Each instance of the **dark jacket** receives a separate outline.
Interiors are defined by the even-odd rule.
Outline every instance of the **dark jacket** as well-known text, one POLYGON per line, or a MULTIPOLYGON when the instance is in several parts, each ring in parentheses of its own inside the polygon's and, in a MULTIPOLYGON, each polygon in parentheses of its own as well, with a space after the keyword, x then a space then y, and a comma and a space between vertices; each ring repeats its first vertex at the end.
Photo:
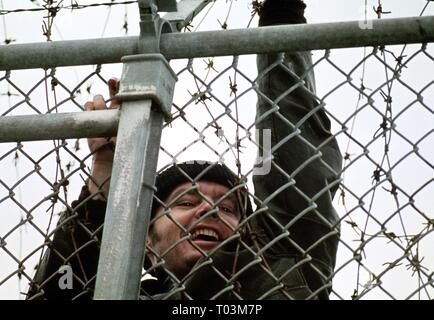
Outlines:
MULTIPOLYGON (((198 260, 193 273, 180 282, 175 281, 161 268, 152 269, 160 280, 147 280, 142 283, 142 296, 146 298, 177 299, 189 298, 200 299, 317 299, 328 299, 339 238, 339 219, 331 202, 338 187, 342 160, 337 143, 330 131, 330 122, 324 110, 315 97, 315 86, 310 52, 259 55, 257 59, 258 73, 257 85, 258 101, 256 119, 256 129, 271 129, 273 159, 270 173, 266 175, 255 175, 253 179, 257 201, 257 212, 248 219, 251 229, 243 241, 216 251, 210 258, 198 260)), ((92 200, 85 186, 79 199, 73 203, 71 209, 62 214, 52 242, 48 243, 48 249, 38 269, 29 293, 29 298, 92 298, 99 252, 99 242, 105 210, 105 202, 92 200), (74 285, 72 290, 59 290, 59 267, 68 263, 74 271, 74 285)), ((260 26, 287 23, 304 23, 304 4, 297 0, 268 2, 261 12, 260 26)))

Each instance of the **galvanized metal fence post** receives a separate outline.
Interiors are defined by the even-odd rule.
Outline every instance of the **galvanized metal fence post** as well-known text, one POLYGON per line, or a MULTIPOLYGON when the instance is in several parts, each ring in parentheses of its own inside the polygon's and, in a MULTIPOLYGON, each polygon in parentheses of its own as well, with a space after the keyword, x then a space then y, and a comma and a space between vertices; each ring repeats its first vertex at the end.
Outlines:
POLYGON ((170 113, 176 76, 163 56, 159 52, 159 37, 162 25, 156 13, 156 6, 152 0, 139 1, 141 16, 141 41, 154 42, 152 53, 129 56, 122 58, 124 66, 118 98, 122 102, 114 161, 103 234, 94 299, 138 299, 144 255, 146 236, 149 223, 153 194, 153 188, 160 144, 163 118, 170 113))

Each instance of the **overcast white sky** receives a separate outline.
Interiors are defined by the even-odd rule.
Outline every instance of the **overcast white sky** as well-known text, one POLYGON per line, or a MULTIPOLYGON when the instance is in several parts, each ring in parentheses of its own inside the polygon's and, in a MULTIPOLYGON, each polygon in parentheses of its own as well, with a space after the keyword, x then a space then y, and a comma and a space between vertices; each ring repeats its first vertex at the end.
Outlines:
MULTIPOLYGON (((425 227, 423 218, 412 206, 408 206, 408 195, 413 195, 417 209, 430 218, 434 219, 432 195, 434 183, 426 183, 434 179, 433 168, 423 162, 434 163, 434 134, 429 135, 433 125, 434 85, 423 91, 425 106, 415 102, 416 96, 402 84, 394 82, 392 94, 396 131, 390 143, 390 155, 393 179, 404 192, 399 192, 398 200, 405 229, 396 213, 397 205, 394 198, 381 187, 391 188, 387 182, 372 192, 372 174, 376 166, 364 156, 346 170, 344 183, 348 188, 346 202, 352 220, 362 228, 366 224, 366 234, 380 233, 381 227, 372 219, 366 220, 365 211, 357 207, 361 198, 365 203, 364 208, 396 235, 417 234, 425 227), (412 154, 406 157, 416 143, 421 157, 412 154), (425 140, 417 142, 426 135, 425 140)), ((138 35, 138 16, 136 4, 115 6, 111 8, 99 7, 73 11, 61 10, 54 19, 52 40, 65 40, 121 36, 125 34, 123 27, 127 15, 128 35, 138 35)), ((162 144, 167 152, 160 152, 159 168, 172 160, 171 155, 179 154, 178 161, 196 158, 218 159, 209 148, 201 144, 195 144, 186 151, 180 152, 199 136, 181 121, 176 121, 171 128, 164 130, 162 144)), ((318 96, 322 97, 348 78, 332 66, 332 62, 346 73, 355 68, 364 56, 363 48, 347 50, 332 50, 329 62, 323 59, 316 68, 318 96)), ((345 265, 359 244, 359 237, 348 223, 342 222, 342 243, 339 250, 337 268, 342 267, 334 279, 334 288, 338 294, 331 297, 349 299, 356 287, 358 266, 354 261, 345 265)), ((227 1, 216 2, 200 24, 205 11, 193 21, 193 30, 219 30, 219 23, 226 20, 229 28, 245 28, 250 17, 250 0, 227 1)), ((0 41, 11 38, 15 43, 38 42, 45 41, 42 31, 43 12, 23 12, 0 16, 0 41)), ((357 20, 363 17, 366 0, 306 0, 308 7, 306 15, 310 23, 357 20)), ((32 210, 33 222, 43 230, 47 228, 49 217, 49 201, 38 205, 40 201, 50 193, 50 187, 38 173, 33 173, 14 189, 17 200, 28 210, 32 210)), ((404 259, 401 265, 381 277, 382 287, 370 291, 366 298, 378 299, 389 298, 384 289, 397 298, 407 298, 418 286, 418 277, 407 267, 408 261, 404 259)), ((367 243, 363 263, 369 271, 379 276, 386 267, 386 263, 391 262, 403 255, 402 248, 384 238, 378 237, 367 243)), ((359 93, 347 83, 326 98, 327 108, 340 122, 333 121, 333 132, 339 132, 344 121, 355 112, 359 93)), ((357 117, 353 131, 355 139, 363 144, 370 143, 382 120, 380 113, 387 107, 378 92, 373 96, 375 109, 367 106, 357 117)), ((6 155, 16 144, 0 144, 0 180, 10 187, 34 169, 34 164, 21 153, 16 166, 13 153, 6 155)), ((401 80, 418 92, 433 81, 434 62, 424 54, 418 54, 402 72, 401 80)), ((20 290, 26 290, 26 279, 20 281, 15 274, 2 284, 17 268, 17 262, 4 250, 0 249, 0 299, 18 299, 20 290)), ((42 244, 43 239, 31 225, 27 224, 7 236, 6 249, 21 260, 42 244)), ((229 76, 234 80, 234 69, 224 72, 232 63, 232 57, 215 59, 215 68, 219 73, 211 71, 206 82, 222 74, 212 86, 212 93, 224 104, 229 104, 233 99, 228 88, 229 76)), ((25 214, 14 201, 4 199, 9 193, 0 183, 0 237, 5 237, 25 214)), ((418 16, 427 2, 423 0, 382 0, 383 10, 392 12, 382 18, 418 16)), ((379 53, 367 60, 364 81, 366 87, 375 90, 386 81, 385 67, 381 62, 382 57, 379 53)), ((58 68, 56 75, 70 90, 94 70, 94 66, 70 68, 58 68)), ((26 93, 45 75, 42 70, 12 71, 10 80, 26 93)), ((197 89, 192 76, 185 72, 179 77, 174 103, 182 107, 197 89)), ((256 100, 254 92, 249 91, 238 102, 240 121, 246 126, 251 125, 254 119, 253 109, 256 100)), ((419 243, 419 257, 424 257, 422 264, 431 274, 434 269, 434 237, 430 234, 419 243)), ((95 76, 84 83, 82 93, 76 100, 83 103, 98 93, 106 93, 105 84, 95 76), (84 89, 91 84, 90 95, 84 89)), ((9 90, 16 93, 9 83, 0 79, 0 115, 23 97, 1 95, 9 90)), ((200 128, 211 119, 204 110, 197 111, 203 105, 194 103, 186 109, 191 123, 200 128)), ((54 147, 52 142, 24 143, 24 150, 34 159, 39 159, 54 147)), ((256 75, 255 56, 247 56, 239 58, 238 69, 252 81, 256 75)), ((40 161, 42 175, 52 182, 56 180, 55 153, 40 161)), ((44 111, 47 107, 44 84, 40 84, 32 93, 32 104, 44 111)), ((253 144, 247 142, 241 158, 244 173, 249 171, 256 151, 253 144)), ((368 146, 371 158, 380 163, 384 152, 384 140, 380 138, 368 146)), ((77 196, 82 182, 79 174, 71 176, 67 201, 72 201, 77 196)), ((37 7, 29 1, 0 0, 3 9, 32 8, 37 7)), ((103 66, 101 73, 106 79, 121 75, 121 64, 103 66)), ((205 134, 207 143, 220 152, 228 148, 226 143, 221 144, 209 129, 205 134)), ((202 78, 206 77, 206 64, 202 58, 194 61, 194 72, 202 78)), ((228 119, 221 122, 229 141, 234 142, 234 126, 228 119)), ((348 152, 355 160, 363 151, 353 140, 349 145, 348 152)), ((237 73, 238 94, 250 88, 250 83, 237 73)), ((359 283, 368 286, 373 275, 361 268, 359 283)), ((362 65, 352 73, 352 83, 359 88, 362 75, 362 65)), ((24 104, 8 114, 35 114, 28 105, 24 104)), ((25 268, 29 275, 40 253, 26 259, 25 268)), ((61 151, 63 167, 70 161, 76 169, 78 164, 67 152, 61 151)), ((343 152, 347 150, 348 136, 338 133, 338 141, 343 152)), ((208 104, 216 115, 222 112, 222 105, 215 99, 208 104)), ((376 18, 372 8, 378 5, 378 0, 367 0, 369 17, 376 18)), ((77 155, 82 158, 87 155, 86 141, 82 138, 77 155)), ((187 61, 171 61, 174 70, 180 71, 187 66, 187 61)), ((74 104, 64 104, 58 112, 80 111, 74 104)), ((336 196, 336 206, 342 217, 348 212, 336 196)), ((408 58, 422 46, 408 46, 405 54, 408 58)), ((434 15, 434 2, 426 8, 424 15, 434 15)), ((235 169, 233 156, 228 155, 225 159, 231 167, 235 169)), ((314 60, 324 58, 324 51, 315 51, 314 60)), ((61 88, 57 88, 57 98, 68 95, 61 88)), ((55 96, 50 92, 47 104, 53 106, 55 96)), ((396 66, 393 57, 389 55, 386 61, 392 66, 396 66)), ((400 238, 397 243, 405 247, 408 241, 400 238)), ((433 45, 428 45, 427 52, 434 56, 433 45)), ((397 54, 403 46, 388 48, 397 54)), ((433 299, 434 291, 431 285, 427 290, 433 299)), ((76 1, 82 5, 99 1, 76 1)), ((421 291, 421 297, 427 299, 426 291, 421 291)), ((71 140, 69 146, 72 151, 75 141, 71 140)), ((372 53, 372 48, 367 48, 366 54, 372 53)), ((55 209, 59 210, 63 207, 58 204, 55 209)))

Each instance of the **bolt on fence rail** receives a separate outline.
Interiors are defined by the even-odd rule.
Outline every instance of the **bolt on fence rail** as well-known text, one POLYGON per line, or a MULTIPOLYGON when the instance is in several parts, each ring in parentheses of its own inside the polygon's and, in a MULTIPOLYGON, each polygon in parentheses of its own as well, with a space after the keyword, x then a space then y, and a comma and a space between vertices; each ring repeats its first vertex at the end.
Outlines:
MULTIPOLYGON (((141 37, 134 37, 4 46, 0 48, 0 70, 8 70, 0 80, 12 86, 24 98, 0 116, 0 142, 18 142, 0 157, 0 161, 12 155, 25 157, 35 168, 13 184, 1 178, 0 203, 11 201, 24 213, 19 224, 0 236, 1 249, 18 264, 18 268, 0 280, 0 285, 16 274, 32 283, 32 299, 51 294, 53 284, 72 298, 91 296, 96 285, 95 298, 130 299, 157 293, 159 298, 308 298, 334 296, 342 299, 342 294, 331 287, 331 279, 351 270, 358 277, 352 298, 362 298, 375 290, 392 299, 397 295, 383 284, 396 269, 403 268, 417 276, 418 285, 403 297, 433 296, 432 261, 425 257, 434 225, 432 216, 420 196, 433 188, 432 153, 423 151, 433 138, 432 125, 415 139, 400 131, 407 125, 402 119, 415 108, 432 121, 432 80, 416 88, 406 82, 405 69, 422 56, 428 65, 434 62, 427 44, 434 40, 434 17, 376 20, 371 29, 361 29, 359 22, 274 26, 252 29, 189 33, 170 33, 173 28, 156 17, 156 7, 154 1, 141 1, 141 37), (26 92, 14 84, 12 70, 120 62, 123 56, 124 69, 118 93, 112 98, 122 102, 121 110, 53 114, 55 108, 44 114, 30 100, 34 87, 26 92), (99 181, 85 166, 84 160, 74 156, 65 140, 54 142, 54 149, 36 160, 24 150, 22 141, 103 137, 102 149, 113 148, 112 138, 116 134, 117 138, 97 276, 90 265, 95 266, 95 246, 99 247, 102 226, 82 216, 82 212, 101 211, 94 197, 105 198, 109 176, 99 181), (186 152, 197 153, 199 144, 219 163, 231 157, 239 179, 216 198, 197 181, 217 179, 211 177, 222 173, 219 165, 193 164, 202 171, 194 174, 187 165, 172 173, 178 180, 194 183, 173 198, 153 197, 158 157, 170 164, 186 160, 186 152), (57 228, 48 227, 46 231, 33 221, 38 204, 29 210, 16 197, 20 184, 31 176, 41 177, 53 191, 41 201, 60 202, 66 209, 57 228), (172 286, 165 292, 146 291, 141 278, 148 225, 162 227, 165 220, 180 237, 165 249, 149 246, 151 265, 146 261, 147 273, 166 277, 172 286), (25 259, 19 259, 6 246, 11 235, 24 224, 31 225, 44 240, 25 259), (330 49, 380 45, 349 71, 337 66, 330 49), (367 101, 337 117, 328 107, 327 100, 345 86, 367 101), (369 88, 354 82, 353 76, 362 64, 373 60, 386 71, 386 81, 369 88), (79 168, 60 172, 54 183, 43 174, 41 168, 45 158, 55 154, 59 162, 60 151, 80 163, 79 168), (400 165, 413 158, 424 166, 424 176, 410 190, 400 184, 394 173, 401 171, 400 165), (42 282, 38 282, 25 270, 24 262, 46 245, 51 249, 40 262, 38 269, 67 264, 71 269, 46 270, 42 282), (86 185, 96 184, 96 194, 84 193, 73 206, 65 196, 69 179, 80 173, 86 176, 86 185), (342 78, 342 82, 334 85, 322 96, 316 94, 311 72, 323 69, 342 78), (203 257, 189 272, 174 272, 178 267, 169 265, 180 248, 203 257), (244 70, 238 54, 268 54, 270 61, 261 67, 256 77, 244 70), (175 111, 170 111, 175 78, 189 77, 197 89, 173 104, 175 111), (194 206, 195 201, 206 208, 193 225, 179 220, 174 205, 194 206), (393 252, 381 265, 365 263, 367 252, 379 242, 387 242, 393 252), (171 127, 182 132, 189 130, 193 133, 181 149, 171 147, 159 136, 171 127), (259 149, 262 157, 242 172, 241 153, 243 144, 259 149), (375 125, 367 124, 365 129, 375 131, 372 137, 354 135, 352 122, 357 118, 377 119, 375 125), (368 189, 359 189, 350 174, 356 172, 360 163, 374 168, 359 180, 372 180, 368 189), (384 46, 420 42, 410 57, 398 56, 384 46), (210 76, 217 68, 211 59, 199 68, 196 57, 227 56, 226 65, 215 77, 210 76), (341 170, 334 139, 345 138, 354 146, 354 153, 346 149, 341 170), (241 104, 252 105, 251 95, 259 97, 256 119, 241 116, 241 104), (396 108, 391 96, 393 84, 412 96, 396 108), (347 261, 338 261, 333 271, 327 268, 335 263, 332 252, 328 257, 326 247, 338 244, 347 261), (381 192, 391 195, 394 205, 377 208, 374 199, 381 192), (305 50, 327 49, 326 54, 311 65, 305 50), (189 59, 175 75, 164 59, 189 59), (355 246, 344 232, 338 237, 339 225, 350 225, 357 237, 355 246), (22 104, 28 104, 36 115, 7 115, 22 104), (338 217, 334 215, 331 200, 335 193, 346 210, 338 217), (264 91, 266 81, 283 79, 277 92, 264 91), (299 152, 300 160, 281 160, 289 146, 299 152), (62 233, 65 238, 75 234, 72 250, 58 245, 62 233), (205 123, 194 117, 195 108, 205 109, 211 118, 205 123), (234 223, 231 205, 240 202, 241 223, 234 223), (415 215, 418 225, 410 232, 406 227, 410 215, 415 215), (152 203, 161 203, 164 210, 151 218, 152 203), (302 231, 314 228, 317 235, 304 242, 302 231), (283 269, 273 262, 280 253, 287 256, 283 269), (317 174, 328 180, 315 185, 303 181, 315 180, 317 174), (281 201, 288 202, 289 216, 281 213, 281 201), (395 154, 395 138, 407 146, 395 154), (196 289, 203 284, 203 276, 209 281, 210 290, 196 289), (229 99, 217 88, 228 86, 229 99), (293 114, 286 110, 288 103, 301 114, 293 114), (250 197, 257 205, 253 213, 248 205, 250 197), (299 277, 307 277, 307 286, 300 286, 299 277), (235 142, 229 142, 228 132, 235 132, 235 142), (206 246, 217 239, 219 244, 210 250, 206 246), (207 224, 218 216, 217 228, 207 224), (397 220, 403 232, 393 231, 397 220), (255 194, 251 184, 244 180, 253 177, 255 194), (223 84, 223 75, 229 78, 229 86, 223 84), (393 67, 385 56, 394 57, 393 67), (229 248, 236 254, 222 255, 229 248), (247 280, 254 274, 258 283, 247 280), (333 124, 333 135, 329 131, 330 120, 333 124), (230 259, 229 271, 224 260, 230 259), (257 139, 251 137, 256 127, 257 139), (169 121, 162 127, 164 116, 169 121), (378 96, 385 106, 379 106, 378 96), (285 56, 277 52, 289 51, 285 56)), ((52 70, 52 74, 45 73, 44 80, 50 80, 52 89, 61 87, 67 91, 67 101, 77 104, 74 96, 78 89, 67 90, 52 70)), ((65 101, 55 101, 56 109, 65 101)), ((103 78, 98 70, 92 76, 103 78)), ((193 1, 196 7, 204 1, 193 1)))

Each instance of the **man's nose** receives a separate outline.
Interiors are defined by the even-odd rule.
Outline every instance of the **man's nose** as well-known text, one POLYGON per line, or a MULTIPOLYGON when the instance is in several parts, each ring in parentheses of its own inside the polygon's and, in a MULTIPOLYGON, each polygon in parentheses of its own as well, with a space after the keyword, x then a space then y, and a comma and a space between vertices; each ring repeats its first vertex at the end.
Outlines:
POLYGON ((199 218, 210 212, 210 211, 214 209, 215 213, 214 211, 211 215, 214 217, 217 216, 217 212, 215 207, 207 201, 204 199, 199 206, 196 211, 195 215, 199 218))

